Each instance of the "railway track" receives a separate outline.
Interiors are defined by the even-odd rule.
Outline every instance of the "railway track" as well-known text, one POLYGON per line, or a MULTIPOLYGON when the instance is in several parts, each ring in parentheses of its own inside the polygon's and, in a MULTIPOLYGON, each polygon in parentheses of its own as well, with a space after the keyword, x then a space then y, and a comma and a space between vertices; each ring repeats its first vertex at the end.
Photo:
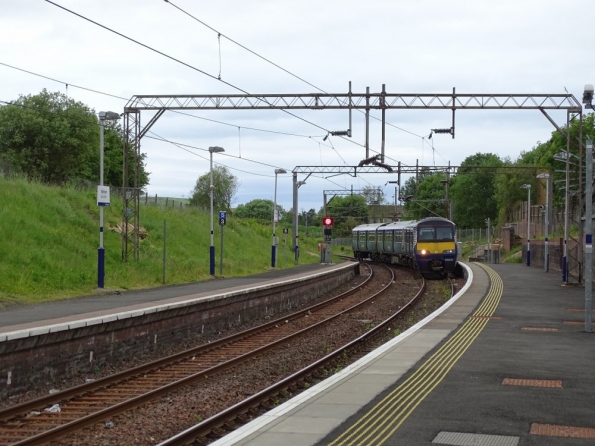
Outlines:
POLYGON ((365 282, 351 290, 322 303, 300 311, 289 316, 211 343, 120 373, 0 411, 0 444, 5 445, 43 444, 60 438, 164 395, 181 387, 212 376, 277 346, 306 330, 329 321, 363 304, 391 285, 392 279, 384 280, 382 289, 366 299, 356 295, 362 288, 371 286, 373 274, 369 274, 365 282), (45 411, 52 408, 56 411, 45 411))
MULTIPOLYGON (((205 445, 223 436, 264 413, 287 399, 287 395, 294 395, 316 383, 328 376, 328 370, 335 370, 344 366, 346 361, 350 363, 354 361, 364 353, 374 349, 379 340, 385 341, 387 327, 391 326, 397 318, 403 317, 422 297, 426 289, 426 281, 423 281, 421 287, 412 299, 383 321, 367 332, 319 360, 298 371, 252 396, 176 435, 162 442, 157 446, 205 445)), ((453 281, 449 283, 451 298, 455 290, 453 281)))

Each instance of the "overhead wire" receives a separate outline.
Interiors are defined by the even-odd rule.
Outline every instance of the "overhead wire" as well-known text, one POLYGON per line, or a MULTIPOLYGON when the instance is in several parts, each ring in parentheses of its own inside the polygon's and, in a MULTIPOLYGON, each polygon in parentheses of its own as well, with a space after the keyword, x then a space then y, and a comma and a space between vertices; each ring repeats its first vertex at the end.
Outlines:
MULTIPOLYGON (((257 128, 244 126, 239 126, 235 124, 225 122, 199 116, 189 113, 176 110, 170 110, 170 112, 186 116, 227 126, 240 127, 244 129, 267 133, 306 138, 311 139, 321 137, 317 135, 304 135, 257 128)), ((34 72, 8 64, 0 62, 1 65, 23 72, 58 83, 66 85, 86 91, 118 99, 125 101, 129 101, 131 99, 120 96, 85 87, 70 83, 34 72)))
MULTIPOLYGON (((250 94, 249 93, 238 87, 230 83, 216 77, 202 70, 149 46, 127 36, 99 23, 81 15, 50 0, 45 1, 55 6, 98 26, 148 49, 205 75, 214 79, 216 79, 225 84, 246 94, 250 94)), ((308 120, 289 112, 286 110, 280 110, 296 118, 327 132, 328 130, 308 120)), ((389 125, 417 136, 413 133, 389 123, 389 125)), ((186 114, 199 119, 203 119, 217 122, 217 121, 188 114, 186 114)), ((104 93, 82 87, 78 87, 86 90, 102 94, 104 93)), ((268 104, 270 103, 264 98, 257 97, 257 99, 268 104)), ((363 145, 349 139, 349 141, 359 146, 364 147, 363 145)), ((107 94, 107 95, 126 100, 126 98, 121 98, 114 95, 107 94)), ((268 131, 272 133, 284 133, 282 132, 268 131)), ((334 146, 330 147, 338 154, 334 146)), ((60 82, 54 79, 48 78, 53 81, 60 82)), ((253 129, 260 131, 265 131, 267 130, 253 129)), ((306 136, 302 135, 292 135, 295 136, 306 136)), ((344 163, 346 161, 341 157, 344 163)))
MULTIPOLYGON (((222 79, 219 79, 215 76, 165 53, 125 35, 95 21, 73 11, 50 0, 45 0, 46 2, 89 22, 143 47, 191 69, 207 76, 243 93, 249 95, 250 93, 222 79)), ((295 114, 283 109, 277 109, 302 121, 327 132, 329 132, 329 130, 317 124, 295 114)), ((273 105, 264 98, 255 96, 256 99, 269 105, 273 105)), ((362 145, 354 141, 350 141, 357 145, 362 145)))
MULTIPOLYGON (((220 38, 223 37, 238 46, 279 69, 299 80, 323 93, 328 94, 328 92, 290 71, 279 65, 226 35, 221 32, 178 6, 169 0, 163 0, 167 3, 184 14, 190 17, 207 28, 216 33, 217 33, 219 41, 219 49, 220 65, 221 63, 221 55, 220 38)), ((385 121, 386 124, 401 131, 412 135, 422 139, 425 137, 385 121)), ((380 118, 370 115, 374 119, 381 122, 380 118)), ((360 109, 356 111, 363 113, 360 109)), ((341 137, 343 139, 347 138, 341 137)))
MULTIPOLYGON (((46 76, 19 68, 0 62, 0 65, 4 65, 15 69, 59 83, 65 84, 65 82, 46 76)), ((95 93, 104 95, 128 101, 128 99, 96 90, 71 84, 71 86, 95 93)), ((159 140, 170 143, 177 146, 183 150, 187 150, 182 148, 183 144, 168 140, 158 135, 152 131, 147 132, 155 135, 155 137, 145 136, 147 138, 159 140)), ((17 106, 37 111, 41 111, 38 108, 26 106, 27 105, 0 100, 0 102, 9 105, 17 106)), ((278 166, 274 166, 250 159, 238 157, 246 161, 271 167, 280 167, 278 166)), ((266 175, 257 174, 252 172, 243 171, 240 169, 233 169, 255 175, 268 176, 266 175)), ((295 136, 304 136, 302 135, 292 135, 295 136)), ((218 122, 220 123, 230 125, 226 123, 218 122)), ((203 150, 209 151, 206 149, 198 149, 203 150)), ((195 148, 199 148, 192 146, 188 146, 195 148)), ((274 175, 267 175, 271 177, 274 175)), ((227 167, 232 168, 228 166, 227 167)))
MULTIPOLYGON (((145 138, 166 142, 175 146, 182 150, 206 160, 211 159, 208 157, 204 157, 197 153, 187 149, 186 147, 207 152, 208 152, 208 149, 204 149, 191 145, 169 140, 151 131, 148 132, 156 136, 145 135, 145 138)), ((262 162, 250 159, 238 157, 227 153, 222 153, 218 156, 225 156, 231 158, 236 158, 253 163, 273 168, 277 168, 280 166, 277 166, 262 162)), ((223 166, 232 170, 255 176, 268 177, 272 177, 274 175, 260 174, 229 166, 222 163, 214 162, 215 164, 223 166)), ((0 100, 1 103, 11 106, 16 106, 36 111, 41 111, 39 108, 33 107, 18 103, 0 100)), ((315 177, 326 180, 339 186, 338 184, 321 176, 313 175, 315 177)))

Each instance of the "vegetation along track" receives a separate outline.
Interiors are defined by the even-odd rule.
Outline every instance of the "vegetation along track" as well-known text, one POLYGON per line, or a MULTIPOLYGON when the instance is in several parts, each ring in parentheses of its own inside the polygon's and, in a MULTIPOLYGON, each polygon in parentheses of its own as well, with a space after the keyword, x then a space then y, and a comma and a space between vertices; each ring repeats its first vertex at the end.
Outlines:
MULTIPOLYGON (((3 444, 38 444, 70 433, 85 425, 92 428, 69 435, 60 444, 153 444, 244 400, 312 363, 366 331, 400 306, 419 290, 420 280, 413 278, 410 272, 398 271, 393 281, 381 269, 374 281, 368 279, 366 284, 360 284, 350 293, 344 293, 321 304, 264 325, 212 343, 201 348, 211 357, 209 361, 200 358, 200 348, 155 362, 115 376, 120 381, 119 386, 103 380, 56 394, 35 402, 30 402, 0 413, 0 432, 3 444), (374 304, 352 309, 348 314, 339 312, 364 300, 360 292, 365 286, 367 296, 381 288, 387 288, 392 298, 371 298, 374 304), (335 318, 334 322, 318 325, 314 333, 303 332, 296 336, 305 326, 312 326, 331 317, 335 318), (57 402, 62 410, 58 413, 44 413, 43 409, 57 402), (139 387, 142 382, 149 382, 154 388, 140 396, 139 387), (186 378, 179 378, 171 385, 170 371, 185 373, 186 378), (96 412, 84 415, 89 401, 94 405, 96 412), (15 433, 25 429, 28 439, 22 441, 15 433), (34 435, 51 424, 55 432, 47 431, 34 435), (40 415, 24 418, 24 413, 41 412, 40 415), (150 400, 133 412, 128 409, 150 400), (240 356, 241 365, 228 358, 240 356), (121 395, 115 401, 112 389, 121 395), (107 424, 98 424, 99 420, 109 420, 107 424), (184 390, 174 390, 185 384, 184 390)), ((273 403, 283 396, 289 397, 298 390, 290 388, 273 399, 273 403)), ((413 324, 415 319, 411 319, 404 324, 413 324)), ((396 328, 389 335, 394 336, 396 328)))

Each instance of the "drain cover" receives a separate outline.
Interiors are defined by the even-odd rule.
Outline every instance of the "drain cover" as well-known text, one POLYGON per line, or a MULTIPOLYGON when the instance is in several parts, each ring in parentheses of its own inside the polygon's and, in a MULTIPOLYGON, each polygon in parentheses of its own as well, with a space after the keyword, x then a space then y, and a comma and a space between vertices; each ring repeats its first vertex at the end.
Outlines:
POLYGON ((472 433, 448 432, 442 431, 436 436, 432 442, 434 444, 457 446, 517 446, 519 441, 519 437, 495 435, 476 434, 472 433))

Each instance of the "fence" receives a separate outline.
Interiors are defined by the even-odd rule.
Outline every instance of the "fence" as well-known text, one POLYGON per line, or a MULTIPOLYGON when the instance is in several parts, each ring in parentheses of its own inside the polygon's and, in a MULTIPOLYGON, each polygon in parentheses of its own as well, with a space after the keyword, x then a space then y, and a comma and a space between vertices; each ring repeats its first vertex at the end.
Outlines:
POLYGON ((182 209, 191 207, 189 199, 183 198, 159 197, 156 193, 154 196, 150 196, 147 192, 143 195, 141 195, 139 203, 146 206, 150 205, 168 208, 177 208, 182 209))

